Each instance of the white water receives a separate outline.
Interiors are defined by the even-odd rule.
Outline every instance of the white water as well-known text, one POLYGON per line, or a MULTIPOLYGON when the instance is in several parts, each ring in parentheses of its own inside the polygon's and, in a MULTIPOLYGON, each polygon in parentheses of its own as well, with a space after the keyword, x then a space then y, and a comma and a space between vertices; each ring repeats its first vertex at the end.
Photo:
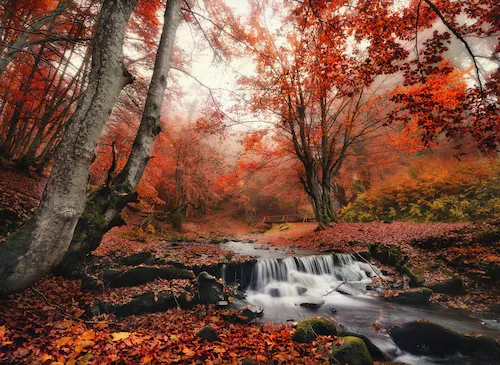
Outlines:
POLYGON ((300 257, 288 257, 284 259, 267 259, 258 261, 253 270, 250 288, 247 292, 249 301, 271 299, 275 302, 280 300, 299 302, 304 301, 304 297, 323 298, 328 295, 334 295, 333 290, 341 285, 342 290, 348 292, 357 291, 352 287, 341 283, 355 284, 371 282, 371 278, 380 275, 373 267, 366 263, 358 261, 351 255, 347 254, 338 255, 323 255, 300 257))

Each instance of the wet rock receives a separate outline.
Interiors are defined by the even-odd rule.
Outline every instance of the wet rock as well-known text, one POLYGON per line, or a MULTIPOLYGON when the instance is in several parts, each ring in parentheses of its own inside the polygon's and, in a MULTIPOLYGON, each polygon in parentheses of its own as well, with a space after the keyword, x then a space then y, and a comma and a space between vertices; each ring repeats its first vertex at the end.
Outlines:
POLYGON ((305 302, 300 303, 300 306, 306 308, 314 310, 316 310, 323 306, 325 303, 325 301, 320 299, 316 300, 312 299, 305 302))
POLYGON ((155 280, 160 278, 167 279, 190 279, 195 277, 192 272, 187 270, 170 267, 158 267, 143 266, 139 267, 136 267, 126 271, 114 270, 103 270, 103 280, 106 285, 112 288, 138 286, 155 280))
POLYGON ((228 301, 220 301, 216 303, 216 307, 220 309, 225 308, 227 308, 229 304, 228 301))
POLYGON ((281 296, 280 289, 278 288, 270 288, 269 291, 269 295, 272 297, 279 297, 281 296))
POLYGON ((329 310, 332 314, 336 314, 337 313, 337 309, 333 307, 329 307, 329 310))
POLYGON ((154 259, 152 256, 151 252, 138 252, 140 253, 133 254, 122 259, 121 261, 124 265, 131 266, 136 266, 142 264, 152 264, 154 263, 154 259))
POLYGON ((463 335, 436 324, 429 322, 417 322, 413 321, 400 326, 395 326, 390 330, 390 334, 396 345, 403 350, 413 354, 424 355, 446 356, 458 353, 489 359, 496 359, 500 358, 500 346, 493 338, 486 336, 479 336, 475 337, 463 335))
POLYGON ((323 318, 311 318, 300 321, 292 338, 295 342, 304 343, 313 341, 318 335, 337 335, 337 330, 335 326, 332 322, 327 319, 323 318))
POLYGON ((341 337, 342 344, 334 344, 332 348, 332 354, 330 358, 330 364, 341 365, 347 364, 352 365, 373 365, 373 360, 363 340, 357 337, 351 336, 341 337))
POLYGON ((204 271, 199 274, 198 279, 198 290, 200 303, 207 304, 214 304, 220 301, 224 301, 223 290, 223 285, 213 276, 204 271))
POLYGON ((431 289, 425 288, 421 288, 414 290, 397 292, 392 295, 389 300, 393 302, 402 304, 419 305, 425 305, 429 304, 429 299, 433 292, 431 289))
POLYGON ((252 319, 263 316, 263 309, 257 306, 255 306, 249 305, 242 310, 241 315, 241 316, 246 317, 248 321, 252 320, 252 319))
POLYGON ((394 266, 398 266, 402 258, 401 248, 393 245, 380 244, 370 245, 370 254, 379 261, 384 264, 394 266))
POLYGON ((297 293, 298 295, 302 295, 307 292, 307 288, 303 287, 297 287, 297 293))
POLYGON ((344 331, 343 331, 338 335, 343 337, 348 336, 352 336, 362 339, 365 344, 365 345, 373 360, 378 361, 390 361, 391 357, 385 353, 380 349, 367 337, 366 336, 350 332, 344 331))
POLYGON ((452 295, 456 295, 463 294, 465 290, 462 279, 458 276, 454 276, 452 279, 429 286, 434 292, 452 295))
POLYGON ((207 326, 203 328, 196 334, 196 338, 197 337, 210 342, 219 341, 220 341, 218 334, 215 330, 208 326, 207 326))
POLYGON ((490 309, 491 312, 496 313, 500 313, 500 304, 493 304, 490 309))

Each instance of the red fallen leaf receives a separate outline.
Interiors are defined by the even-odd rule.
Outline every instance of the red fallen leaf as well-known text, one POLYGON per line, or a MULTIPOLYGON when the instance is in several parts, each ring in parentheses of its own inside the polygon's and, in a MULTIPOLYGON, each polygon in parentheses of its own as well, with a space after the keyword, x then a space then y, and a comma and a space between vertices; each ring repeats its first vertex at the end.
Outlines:
POLYGON ((195 355, 195 352, 186 347, 184 347, 182 351, 186 356, 191 357, 195 355))

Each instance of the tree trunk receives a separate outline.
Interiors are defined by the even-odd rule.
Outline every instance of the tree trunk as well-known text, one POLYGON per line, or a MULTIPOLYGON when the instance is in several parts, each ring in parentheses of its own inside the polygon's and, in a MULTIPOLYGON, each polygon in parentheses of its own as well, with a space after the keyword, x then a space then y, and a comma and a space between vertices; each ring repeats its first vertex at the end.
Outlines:
POLYGON ((166 8, 163 29, 156 57, 154 69, 141 121, 130 155, 124 168, 113 180, 110 187, 102 186, 89 197, 84 213, 79 222, 69 249, 61 265, 57 268, 56 272, 68 276, 79 273, 79 263, 94 250, 98 247, 105 233, 113 227, 123 223, 120 213, 128 203, 135 200, 137 196, 136 189, 148 163, 151 146, 156 136, 160 132, 159 123, 160 114, 166 88, 175 37, 181 14, 181 0, 168 0, 166 8))
POLYGON ((7 294, 23 290, 51 271, 62 259, 68 249, 77 223, 85 207, 89 171, 97 141, 122 89, 133 79, 123 66, 123 41, 128 20, 138 0, 105 0, 102 6, 93 43, 92 69, 87 89, 70 121, 56 155, 53 167, 38 210, 28 223, 12 235, 4 244, 0 245, 0 294, 7 294))

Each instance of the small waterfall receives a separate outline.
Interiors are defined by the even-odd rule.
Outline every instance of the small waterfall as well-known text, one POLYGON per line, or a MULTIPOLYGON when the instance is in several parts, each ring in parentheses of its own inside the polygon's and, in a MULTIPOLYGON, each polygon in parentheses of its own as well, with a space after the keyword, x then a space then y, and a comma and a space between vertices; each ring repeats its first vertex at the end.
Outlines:
POLYGON ((347 254, 339 254, 335 255, 324 255, 297 257, 290 257, 282 259, 269 259, 259 260, 254 267, 252 273, 250 288, 256 292, 269 295, 273 297, 295 296, 305 294, 310 295, 314 292, 319 295, 342 282, 356 283, 368 281, 377 274, 369 264, 357 261, 353 255, 347 254))

